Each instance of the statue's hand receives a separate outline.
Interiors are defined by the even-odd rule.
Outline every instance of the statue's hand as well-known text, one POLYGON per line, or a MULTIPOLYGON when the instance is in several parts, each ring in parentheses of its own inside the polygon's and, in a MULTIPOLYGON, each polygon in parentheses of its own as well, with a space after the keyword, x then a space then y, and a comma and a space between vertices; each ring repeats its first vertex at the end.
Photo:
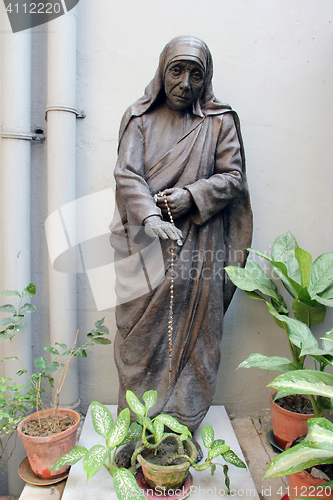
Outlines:
POLYGON ((182 232, 172 224, 166 221, 164 221, 158 216, 150 216, 145 219, 144 223, 145 227, 145 231, 148 236, 152 238, 158 237, 164 240, 170 239, 177 241, 178 246, 182 246, 182 232))
MULTIPOLYGON (((173 218, 175 219, 185 214, 189 211, 193 204, 193 199, 191 194, 187 189, 179 188, 168 188, 161 193, 166 196, 168 205, 170 209, 173 218)), ((164 196, 157 196, 157 206, 161 209, 164 216, 167 217, 168 214, 165 202, 164 196)))

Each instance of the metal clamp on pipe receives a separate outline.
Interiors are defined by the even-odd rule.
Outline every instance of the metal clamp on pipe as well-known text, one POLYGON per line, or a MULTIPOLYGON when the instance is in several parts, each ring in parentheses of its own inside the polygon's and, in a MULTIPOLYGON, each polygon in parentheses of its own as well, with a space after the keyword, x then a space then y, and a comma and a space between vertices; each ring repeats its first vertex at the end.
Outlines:
POLYGON ((84 118, 86 117, 86 113, 83 111, 79 112, 76 108, 68 106, 48 106, 46 109, 45 116, 45 120, 47 120, 47 113, 50 111, 61 111, 70 112, 75 114, 77 118, 84 118))
POLYGON ((5 138, 21 140, 27 140, 36 142, 40 142, 44 141, 46 137, 44 133, 44 129, 38 128, 36 128, 34 132, 35 133, 26 133, 4 132, 0 132, 0 136, 1 138, 5 138))

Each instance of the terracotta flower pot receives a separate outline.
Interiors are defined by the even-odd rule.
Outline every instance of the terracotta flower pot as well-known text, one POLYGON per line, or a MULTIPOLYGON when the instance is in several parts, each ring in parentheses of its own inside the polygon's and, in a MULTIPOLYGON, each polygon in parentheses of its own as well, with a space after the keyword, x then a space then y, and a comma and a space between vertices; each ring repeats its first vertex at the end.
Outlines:
MULTIPOLYGON (((156 487, 174 490, 180 488, 183 484, 187 475, 190 466, 189 462, 185 462, 178 465, 163 466, 150 463, 139 454, 137 459, 141 466, 143 474, 147 484, 152 488, 156 488, 156 487)), ((195 446, 191 441, 187 440, 183 444, 187 455, 194 460, 196 459, 197 453, 195 446)))
POLYGON ((275 441, 281 448, 288 449, 297 438, 306 436, 308 429, 307 420, 314 417, 314 414, 301 414, 289 411, 282 408, 275 403, 273 399, 277 391, 273 391, 270 396, 272 425, 275 441))
POLYGON ((293 474, 289 476, 289 500, 294 500, 297 498, 306 498, 310 497, 312 498, 333 499, 333 488, 329 486, 325 486, 326 482, 321 479, 314 478, 305 470, 298 473, 293 474), (318 490, 316 488, 319 486, 318 490))
MULTIPOLYGON (((45 479, 56 478, 66 474, 70 466, 65 466, 59 471, 48 472, 53 465, 62 455, 68 452, 75 446, 77 431, 80 421, 80 416, 76 411, 63 408, 59 408, 57 414, 64 414, 72 416, 75 420, 75 424, 67 430, 51 436, 43 437, 39 437, 29 436, 23 433, 22 429, 25 423, 30 421, 36 419, 38 414, 34 413, 28 416, 20 422, 17 428, 17 432, 23 443, 26 451, 30 466, 36 476, 45 479)), ((53 409, 47 409, 43 413, 49 418, 53 413, 53 409)), ((42 412, 40 414, 42 420, 42 412)))

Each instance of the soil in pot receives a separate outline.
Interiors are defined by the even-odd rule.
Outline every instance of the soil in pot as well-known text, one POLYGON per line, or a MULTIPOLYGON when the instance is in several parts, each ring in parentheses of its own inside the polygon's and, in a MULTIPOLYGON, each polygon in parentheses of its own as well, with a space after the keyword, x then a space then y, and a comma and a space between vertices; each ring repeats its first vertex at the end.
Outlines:
POLYGON ((154 450, 145 449, 141 454, 144 459, 153 464, 165 466, 166 465, 178 465, 187 461, 184 459, 178 459, 172 462, 172 464, 168 463, 169 459, 170 459, 178 453, 178 449, 176 441, 170 438, 162 442, 158 447, 156 455, 154 450))
POLYGON ((274 439, 277 445, 284 449, 288 448, 300 437, 304 437, 307 433, 308 429, 307 422, 309 418, 314 417, 314 413, 311 413, 311 404, 308 399, 304 398, 303 396, 291 395, 284 398, 280 398, 276 401, 274 401, 274 397, 277 391, 273 391, 270 396, 271 406, 271 414, 274 439), (301 411, 306 411, 310 413, 300 413, 296 410, 301 411))
MULTIPOLYGON (((52 479, 66 475, 70 466, 65 466, 59 471, 51 471, 49 470, 60 456, 70 451, 75 445, 77 432, 80 422, 80 415, 74 410, 59 408, 57 416, 58 420, 65 420, 67 427, 65 430, 58 429, 57 433, 49 435, 29 435, 23 428, 29 428, 29 423, 32 422, 32 428, 36 431, 38 427, 38 414, 36 413, 29 415, 18 424, 17 430, 18 434, 22 441, 26 451, 30 466, 33 472, 37 477, 45 479, 52 479)), ((49 421, 52 419, 54 410, 48 409, 43 412, 49 421)), ((45 423, 45 419, 40 412, 41 422, 45 423)))
POLYGON ((37 418, 25 423, 22 427, 22 432, 26 435, 36 437, 45 437, 57 434, 64 431, 68 429, 74 425, 76 421, 71 415, 59 415, 56 420, 55 424, 48 419, 42 418, 40 420, 40 425, 37 418))
POLYGON ((275 400, 275 403, 282 408, 288 411, 301 414, 307 415, 314 414, 314 411, 310 400, 300 395, 288 395, 288 396, 275 400))

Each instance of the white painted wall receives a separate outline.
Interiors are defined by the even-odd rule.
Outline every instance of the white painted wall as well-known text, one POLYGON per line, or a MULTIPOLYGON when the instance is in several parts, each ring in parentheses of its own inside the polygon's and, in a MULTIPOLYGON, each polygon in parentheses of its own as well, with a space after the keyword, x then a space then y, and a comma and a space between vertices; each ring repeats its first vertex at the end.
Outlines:
MULTIPOLYGON (((144 88, 154 75, 161 50, 172 37, 184 34, 192 34, 206 40, 214 59, 214 90, 218 98, 231 104, 240 116, 247 158, 248 174, 254 214, 254 247, 268 252, 276 236, 288 230, 295 235, 300 245, 315 256, 333 249, 332 217, 333 113, 333 8, 331 0, 232 0, 208 0, 204 3, 196 0, 174 0, 158 2, 151 0, 124 0, 120 2, 81 0, 78 5, 77 106, 87 112, 87 118, 77 121, 77 198, 113 187, 113 170, 116 160, 117 135, 121 117, 127 106, 143 94, 144 88)), ((275 374, 269 372, 234 370, 252 351, 270 355, 289 355, 284 333, 275 325, 263 304, 252 301, 238 290, 226 318, 218 385, 214 402, 226 405, 228 412, 237 416, 260 415, 268 405, 268 391, 265 387, 275 374)), ((46 187, 46 145, 34 144, 32 148, 32 276, 39 292, 34 302, 39 307, 33 318, 34 356, 40 355, 42 346, 48 344, 48 260, 44 229, 44 223, 47 216, 46 187)), ((112 347, 90 350, 87 360, 80 360, 80 395, 84 409, 94 399, 106 403, 116 403, 118 382, 112 347)), ((32 125, 47 125, 44 119, 46 100, 46 27, 41 26, 32 30, 33 46, 32 125)), ((105 315, 113 340, 115 332, 114 309, 97 312, 86 274, 78 274, 78 314, 81 336, 90 329, 95 321, 105 315)), ((318 335, 333 325, 333 315, 331 311, 324 325, 316 329, 318 335)))

